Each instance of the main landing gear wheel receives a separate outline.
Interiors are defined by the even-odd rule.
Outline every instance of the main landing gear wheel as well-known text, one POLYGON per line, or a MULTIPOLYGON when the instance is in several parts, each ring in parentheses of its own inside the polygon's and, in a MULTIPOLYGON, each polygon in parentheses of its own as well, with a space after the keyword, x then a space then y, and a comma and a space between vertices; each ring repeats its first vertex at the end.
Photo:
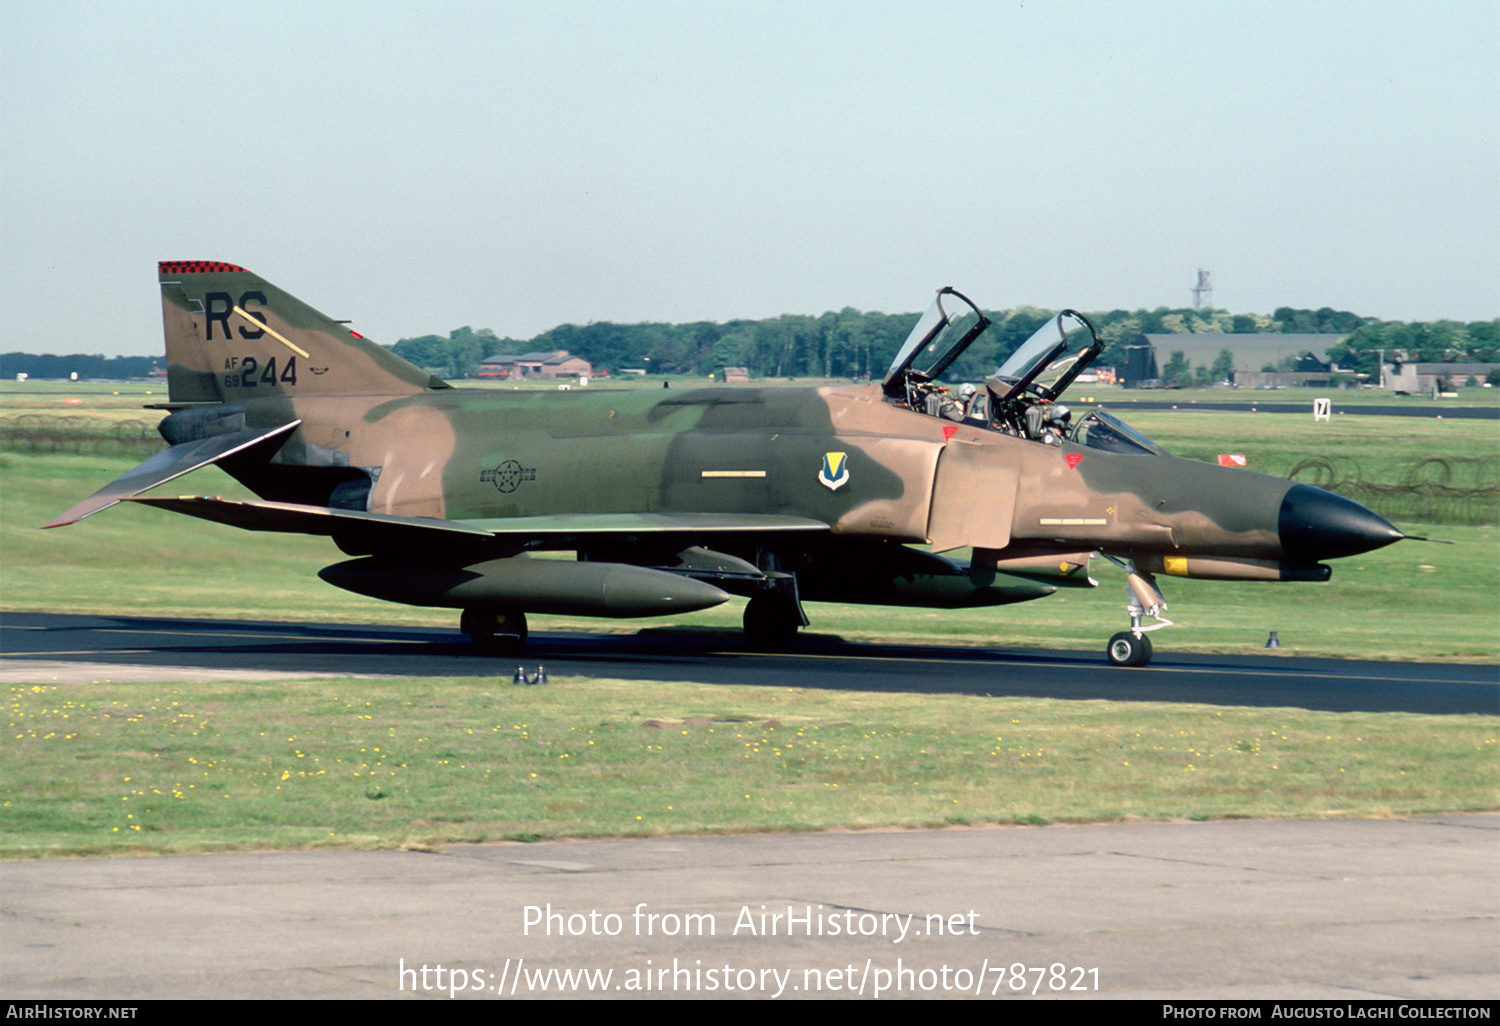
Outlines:
POLYGON ((463 632, 468 635, 478 651, 485 655, 506 656, 519 654, 525 646, 528 635, 527 621, 524 613, 516 611, 470 608, 463 611, 460 627, 463 632))
POLYGON ((785 594, 775 591, 767 591, 751 598, 744 611, 743 624, 747 638, 755 648, 767 651, 779 651, 790 647, 802 622, 795 602, 785 594))
POLYGON ((1117 666, 1134 667, 1145 666, 1151 659, 1154 650, 1147 635, 1128 632, 1118 633, 1111 638, 1107 647, 1107 653, 1110 663, 1117 666))

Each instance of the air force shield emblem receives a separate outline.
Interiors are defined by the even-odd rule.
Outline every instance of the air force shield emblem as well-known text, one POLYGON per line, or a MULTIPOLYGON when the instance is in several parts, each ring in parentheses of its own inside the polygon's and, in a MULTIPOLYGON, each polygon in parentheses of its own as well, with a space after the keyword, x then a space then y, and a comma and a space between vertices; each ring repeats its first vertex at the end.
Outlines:
POLYGON ((824 454, 821 470, 818 476, 819 482, 831 490, 836 490, 847 483, 850 477, 847 460, 847 452, 828 452, 824 454))

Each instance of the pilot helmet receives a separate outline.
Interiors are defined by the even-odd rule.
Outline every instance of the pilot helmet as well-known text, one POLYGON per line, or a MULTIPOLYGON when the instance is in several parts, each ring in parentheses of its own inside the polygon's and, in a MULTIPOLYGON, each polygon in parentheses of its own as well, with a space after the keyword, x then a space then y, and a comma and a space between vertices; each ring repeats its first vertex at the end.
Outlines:
POLYGON ((959 395, 961 399, 968 400, 976 393, 977 389, 975 385, 971 383, 965 383, 959 387, 959 395))

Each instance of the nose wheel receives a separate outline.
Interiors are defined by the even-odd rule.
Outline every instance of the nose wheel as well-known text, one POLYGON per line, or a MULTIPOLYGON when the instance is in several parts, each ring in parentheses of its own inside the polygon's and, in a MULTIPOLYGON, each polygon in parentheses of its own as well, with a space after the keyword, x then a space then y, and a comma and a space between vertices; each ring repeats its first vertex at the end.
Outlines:
POLYGON ((1153 647, 1149 638, 1143 634, 1137 634, 1126 631, 1118 633, 1111 638, 1107 647, 1107 654, 1111 665, 1126 667, 1137 667, 1146 665, 1152 657, 1153 647))

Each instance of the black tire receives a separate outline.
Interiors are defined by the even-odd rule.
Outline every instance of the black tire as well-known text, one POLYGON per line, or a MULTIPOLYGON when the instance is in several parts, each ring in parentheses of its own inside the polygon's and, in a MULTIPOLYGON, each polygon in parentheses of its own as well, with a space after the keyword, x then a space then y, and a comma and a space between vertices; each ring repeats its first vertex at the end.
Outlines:
POLYGON ((520 654, 527 642, 528 628, 525 614, 518 611, 476 608, 464 609, 461 619, 461 630, 469 636, 476 649, 482 654, 490 656, 512 656, 520 654))
POLYGON ((743 624, 747 638, 753 647, 766 651, 781 651, 790 647, 801 624, 801 618, 792 599, 779 592, 764 592, 751 598, 744 611, 743 624))
POLYGON ((1140 640, 1142 651, 1140 657, 1133 665, 1140 667, 1146 666, 1152 659, 1154 652, 1153 645, 1148 635, 1140 635, 1140 640))
POLYGON ((1111 638, 1107 647, 1107 655, 1112 665, 1127 667, 1139 667, 1148 664, 1153 654, 1153 647, 1148 637, 1130 632, 1120 632, 1111 638))

